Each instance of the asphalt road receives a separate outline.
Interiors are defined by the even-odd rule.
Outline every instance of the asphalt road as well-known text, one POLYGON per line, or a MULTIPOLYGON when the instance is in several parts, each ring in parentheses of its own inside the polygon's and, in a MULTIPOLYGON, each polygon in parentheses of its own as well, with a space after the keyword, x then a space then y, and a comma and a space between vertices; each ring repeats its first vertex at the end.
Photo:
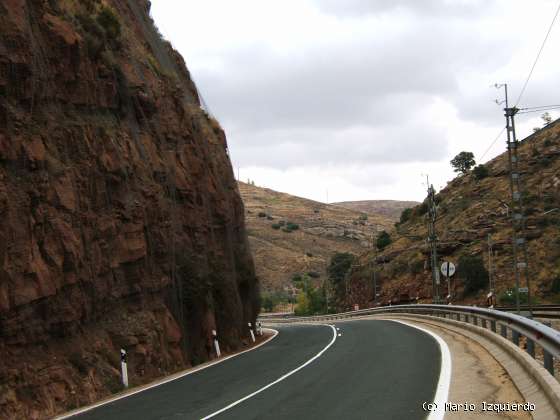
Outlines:
MULTIPOLYGON (((426 418, 426 414, 422 409, 422 402, 432 402, 439 377, 440 353, 438 345, 432 337, 414 328, 388 321, 361 320, 334 324, 339 329, 335 342, 317 358, 296 372, 259 393, 216 415, 216 419, 393 419, 413 420, 426 418)), ((309 361, 333 341, 333 329, 328 326, 279 326, 280 334, 270 342, 257 349, 182 378, 97 408, 74 418, 81 420, 90 419, 118 420, 135 419, 200 419, 208 416, 270 384, 309 361)))

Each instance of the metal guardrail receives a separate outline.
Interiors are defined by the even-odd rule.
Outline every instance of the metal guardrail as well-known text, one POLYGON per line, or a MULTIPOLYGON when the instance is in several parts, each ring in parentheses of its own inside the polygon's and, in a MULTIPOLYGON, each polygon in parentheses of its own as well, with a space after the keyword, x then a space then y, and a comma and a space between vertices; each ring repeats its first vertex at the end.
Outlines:
MULTIPOLYGON (((554 377, 554 359, 560 360, 560 332, 541 323, 516 314, 490 309, 467 306, 424 304, 414 304, 412 305, 400 305, 387 307, 366 309, 335 314, 304 317, 281 318, 269 319, 269 321, 276 323, 315 322, 322 322, 368 315, 385 314, 396 314, 401 313, 426 315, 451 319, 472 324, 487 329, 508 339, 508 331, 511 332, 511 341, 518 346, 520 345, 520 337, 526 337, 526 352, 535 359, 535 346, 539 346, 543 349, 544 361, 544 366, 554 377)), ((261 321, 266 321, 267 317, 262 317, 261 321)))

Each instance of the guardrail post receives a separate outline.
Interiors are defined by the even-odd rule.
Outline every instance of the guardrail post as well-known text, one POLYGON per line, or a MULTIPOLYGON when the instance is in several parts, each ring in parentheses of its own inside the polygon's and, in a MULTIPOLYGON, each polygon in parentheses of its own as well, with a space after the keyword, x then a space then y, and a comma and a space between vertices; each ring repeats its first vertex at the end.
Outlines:
POLYGON ((482 318, 481 321, 481 325, 485 330, 487 327, 486 319, 482 318))
POLYGON ((504 324, 500 324, 500 332, 503 337, 507 339, 507 328, 504 324))
POLYGON ((495 333, 497 332, 496 325, 496 321, 494 320, 492 320, 490 324, 491 326, 491 331, 495 333))
POLYGON ((552 375, 554 376, 554 369, 553 356, 545 349, 543 349, 544 355, 544 366, 547 371, 552 375))
POLYGON ((534 341, 527 337, 526 346, 526 350, 529 355, 531 355, 532 358, 535 358, 535 346, 534 341))
POLYGON ((512 339, 513 343, 519 346, 520 339, 520 335, 517 331, 513 330, 512 333, 512 339))

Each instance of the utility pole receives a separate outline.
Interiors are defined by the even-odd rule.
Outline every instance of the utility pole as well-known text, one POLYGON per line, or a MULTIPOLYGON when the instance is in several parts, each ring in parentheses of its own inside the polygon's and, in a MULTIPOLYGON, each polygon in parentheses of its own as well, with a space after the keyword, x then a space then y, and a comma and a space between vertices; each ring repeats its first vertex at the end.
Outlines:
POLYGON ((430 244, 431 254, 432 280, 433 294, 432 293, 433 303, 439 304, 440 302, 439 291, 440 279, 438 267, 437 246, 437 238, 435 226, 437 215, 437 210, 435 200, 435 190, 433 186, 429 184, 429 179, 427 176, 428 194, 428 207, 429 205, 428 214, 428 243, 430 244))
POLYGON ((506 120, 507 144, 509 165, 510 179, 512 235, 512 240, 516 293, 516 311, 520 315, 520 291, 521 275, 525 276, 525 282, 527 290, 527 297, 530 317, 532 317, 532 313, 530 283, 528 272, 528 259, 525 235, 524 233, 526 220, 525 218, 522 197, 522 185, 520 177, 518 148, 519 144, 516 136, 515 127, 515 116, 519 110, 517 107, 509 107, 507 84, 496 85, 496 87, 504 87, 505 93, 505 108, 504 108, 506 120))
POLYGON ((493 269, 492 265, 493 249, 492 238, 491 234, 488 234, 488 267, 489 279, 490 293, 493 294, 495 293, 495 286, 493 280, 493 272, 492 274, 493 269))
MULTIPOLYGON (((372 271, 373 293, 373 298, 374 306, 376 306, 377 302, 377 294, 378 296, 377 289, 377 272, 376 267, 377 263, 376 261, 377 257, 376 236, 372 234, 372 246, 374 253, 374 257, 372 265, 371 263, 372 271)), ((376 228, 376 233, 377 231, 377 226, 376 228)))

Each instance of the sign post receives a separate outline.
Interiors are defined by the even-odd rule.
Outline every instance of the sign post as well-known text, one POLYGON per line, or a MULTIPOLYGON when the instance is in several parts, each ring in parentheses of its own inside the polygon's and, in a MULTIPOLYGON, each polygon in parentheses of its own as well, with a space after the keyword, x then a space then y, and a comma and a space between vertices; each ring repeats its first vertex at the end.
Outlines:
POLYGON ((121 362, 121 367, 122 381, 124 388, 128 388, 129 384, 128 381, 127 364, 126 351, 123 349, 120 350, 121 362))
POLYGON ((221 356, 220 348, 219 343, 217 338, 217 334, 216 330, 212 330, 212 334, 213 336, 215 349, 217 357, 220 358, 221 356))
POLYGON ((456 271, 456 267, 455 266, 452 262, 446 261, 442 263, 441 269, 441 273, 446 277, 448 286, 448 293, 447 298, 450 302, 452 296, 451 295, 451 291, 450 278, 454 275, 456 271))
POLYGON ((255 336, 253 330, 252 325, 249 321, 248 325, 250 333, 253 343, 256 341, 255 338, 255 336))

